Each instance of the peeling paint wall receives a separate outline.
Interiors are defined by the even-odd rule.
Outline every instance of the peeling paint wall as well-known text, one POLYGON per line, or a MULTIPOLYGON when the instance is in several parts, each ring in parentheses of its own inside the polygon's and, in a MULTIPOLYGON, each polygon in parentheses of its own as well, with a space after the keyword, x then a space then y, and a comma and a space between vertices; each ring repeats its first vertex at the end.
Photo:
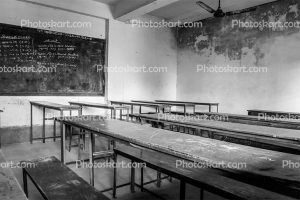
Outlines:
POLYGON ((203 25, 201 28, 183 28, 178 31, 178 66, 177 99, 182 99, 215 102, 220 102, 220 112, 241 113, 246 114, 246 110, 257 108, 277 110, 296 111, 300 112, 300 81, 299 77, 300 71, 300 23, 296 24, 300 19, 300 0, 281 0, 272 3, 259 6, 256 11, 218 19, 212 18, 202 21, 203 25), (268 22, 289 22, 297 25, 295 27, 282 27, 268 22), (244 68, 245 70, 255 70, 251 67, 261 67, 254 69, 264 71, 259 73, 239 72, 244 68), (251 21, 256 28, 248 28, 251 21), (245 27, 234 25, 233 27, 233 23, 239 23, 245 27), (268 24, 273 25, 273 27, 262 27, 268 24), (217 73, 216 69, 222 72, 217 73), (262 24, 261 28, 258 23, 262 24))

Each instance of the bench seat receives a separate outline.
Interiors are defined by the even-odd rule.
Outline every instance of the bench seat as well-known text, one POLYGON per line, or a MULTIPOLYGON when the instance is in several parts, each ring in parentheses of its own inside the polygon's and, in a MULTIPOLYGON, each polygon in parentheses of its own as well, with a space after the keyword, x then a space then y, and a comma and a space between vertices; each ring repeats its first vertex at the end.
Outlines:
POLYGON ((48 157, 36 160, 30 161, 25 161, 36 165, 35 167, 27 168, 23 168, 23 173, 24 191, 28 198, 27 179, 27 175, 34 184, 45 199, 50 200, 110 200, 100 192, 90 185, 69 168, 58 160, 56 157, 48 157))

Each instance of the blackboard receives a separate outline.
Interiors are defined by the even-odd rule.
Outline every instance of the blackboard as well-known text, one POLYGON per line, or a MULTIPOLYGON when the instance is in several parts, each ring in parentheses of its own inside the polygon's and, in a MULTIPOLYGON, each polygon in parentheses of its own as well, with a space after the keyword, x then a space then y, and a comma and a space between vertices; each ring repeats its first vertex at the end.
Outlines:
POLYGON ((40 95, 51 96, 61 95, 70 96, 74 95, 87 96, 105 96, 105 73, 101 66, 105 65, 105 51, 106 41, 102 39, 93 38, 51 31, 32 28, 28 28, 0 23, 0 95, 19 95, 42 96, 40 95))

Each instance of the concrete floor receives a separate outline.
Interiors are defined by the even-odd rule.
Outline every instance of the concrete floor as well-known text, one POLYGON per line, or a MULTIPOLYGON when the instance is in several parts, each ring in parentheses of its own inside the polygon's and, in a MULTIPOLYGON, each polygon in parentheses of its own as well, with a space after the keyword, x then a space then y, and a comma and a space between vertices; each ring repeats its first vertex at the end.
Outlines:
MULTIPOLYGON (((32 144, 26 143, 9 145, 2 147, 2 151, 5 157, 6 161, 11 161, 16 162, 24 160, 29 160, 46 156, 55 156, 60 159, 60 141, 56 142, 46 142, 45 144, 38 142, 32 144)), ((179 199, 179 181, 173 179, 172 183, 167 180, 163 180, 160 188, 157 187, 155 183, 150 184, 144 187, 153 192, 164 199, 171 199, 169 200, 179 199)), ((117 190, 117 199, 122 200, 137 200, 141 199, 146 200, 161 199, 147 192, 141 192, 137 187, 135 193, 131 193, 128 185, 117 190)), ((112 183, 113 171, 111 168, 102 168, 100 169, 95 169, 95 187, 99 190, 103 190, 111 187, 112 183)), ((118 185, 128 183, 130 179, 130 169, 118 169, 117 183, 118 185)), ((186 198, 188 200, 199 200, 200 196, 200 190, 194 186, 187 185, 186 198)), ((85 168, 78 168, 74 165, 69 165, 70 168, 87 181, 89 180, 89 170, 85 168)), ((35 188, 29 181, 29 200, 42 200, 43 198, 35 188)), ((156 172, 148 168, 144 171, 145 182, 156 178, 156 172)), ((97 150, 105 149, 107 142, 104 138, 97 137, 97 150)), ((67 154, 67 161, 73 160, 77 160, 77 147, 73 147, 71 152, 67 154)), ((204 200, 222 200, 223 198, 207 192, 204 192, 204 200)), ((22 184, 22 176, 21 169, 13 169, 13 172, 21 186, 22 184)), ((139 179, 140 171, 136 169, 136 182, 139 184, 140 178, 139 179)), ((112 192, 110 191, 104 193, 108 198, 112 199, 112 192)), ((126 159, 119 156, 117 161, 122 161, 129 162, 126 159)), ((87 152, 83 152, 83 157, 87 156, 87 152)), ((98 162, 104 162, 103 160, 98 162)))

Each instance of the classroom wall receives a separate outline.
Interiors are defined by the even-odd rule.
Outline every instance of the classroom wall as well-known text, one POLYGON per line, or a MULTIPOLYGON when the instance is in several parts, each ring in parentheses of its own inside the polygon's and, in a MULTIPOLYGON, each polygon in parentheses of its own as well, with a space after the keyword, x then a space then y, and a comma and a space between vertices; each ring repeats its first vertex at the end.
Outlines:
MULTIPOLYGON (((2 0, 0 3, 0 22, 9 24, 20 25, 21 19, 28 19, 32 21, 48 21, 52 20, 57 21, 65 20, 86 22, 87 21, 92 23, 92 28, 75 29, 65 28, 52 28, 51 30, 74 34, 100 38, 105 38, 106 27, 104 18, 109 19, 109 29, 108 66, 125 66, 127 65, 139 67, 144 65, 149 66, 153 64, 166 66, 168 69, 168 73, 117 73, 112 71, 108 73, 108 87, 107 96, 109 100, 125 100, 141 98, 149 99, 156 98, 161 98, 171 96, 175 99, 176 85, 176 39, 172 31, 167 29, 161 30, 138 28, 134 28, 130 25, 116 21, 111 18, 110 9, 108 6, 94 1, 72 0, 63 1, 55 0, 48 2, 44 0, 35 1, 41 3, 45 2, 57 7, 66 7, 74 12, 31 4, 15 0, 2 0), (89 13, 89 15, 82 14, 89 13)), ((79 96, 51 97, 13 96, 0 96, 0 109, 5 110, 1 117, 1 126, 6 127, 8 132, 10 127, 23 129, 22 126, 29 126, 30 122, 30 106, 29 101, 33 100, 37 101, 44 100, 54 102, 67 104, 69 100, 76 101, 105 102, 105 97, 83 97, 79 96)), ((34 125, 41 125, 42 112, 38 109, 34 109, 35 115, 34 125)), ((84 110, 84 114, 99 114, 99 110, 90 108, 84 110)), ((144 20, 148 20, 147 16, 144 20)))
POLYGON ((238 113, 245 114, 247 109, 267 109, 300 112, 300 80, 298 76, 300 71, 299 43, 300 35, 299 28, 265 28, 261 29, 257 28, 248 28, 232 27, 233 20, 239 20, 242 22, 271 22, 275 21, 288 22, 295 22, 300 20, 300 15, 299 11, 300 5, 300 0, 282 0, 269 4, 260 6, 256 11, 220 19, 212 18, 203 21, 203 26, 199 28, 180 29, 178 33, 178 66, 177 99, 193 100, 213 102, 220 102, 220 112, 238 113), (215 66, 224 70, 229 66, 236 71, 240 67, 261 67, 266 67, 254 70, 264 70, 260 73, 234 72, 223 72, 215 73, 215 66), (206 67, 206 72, 202 69, 201 67, 206 67))

